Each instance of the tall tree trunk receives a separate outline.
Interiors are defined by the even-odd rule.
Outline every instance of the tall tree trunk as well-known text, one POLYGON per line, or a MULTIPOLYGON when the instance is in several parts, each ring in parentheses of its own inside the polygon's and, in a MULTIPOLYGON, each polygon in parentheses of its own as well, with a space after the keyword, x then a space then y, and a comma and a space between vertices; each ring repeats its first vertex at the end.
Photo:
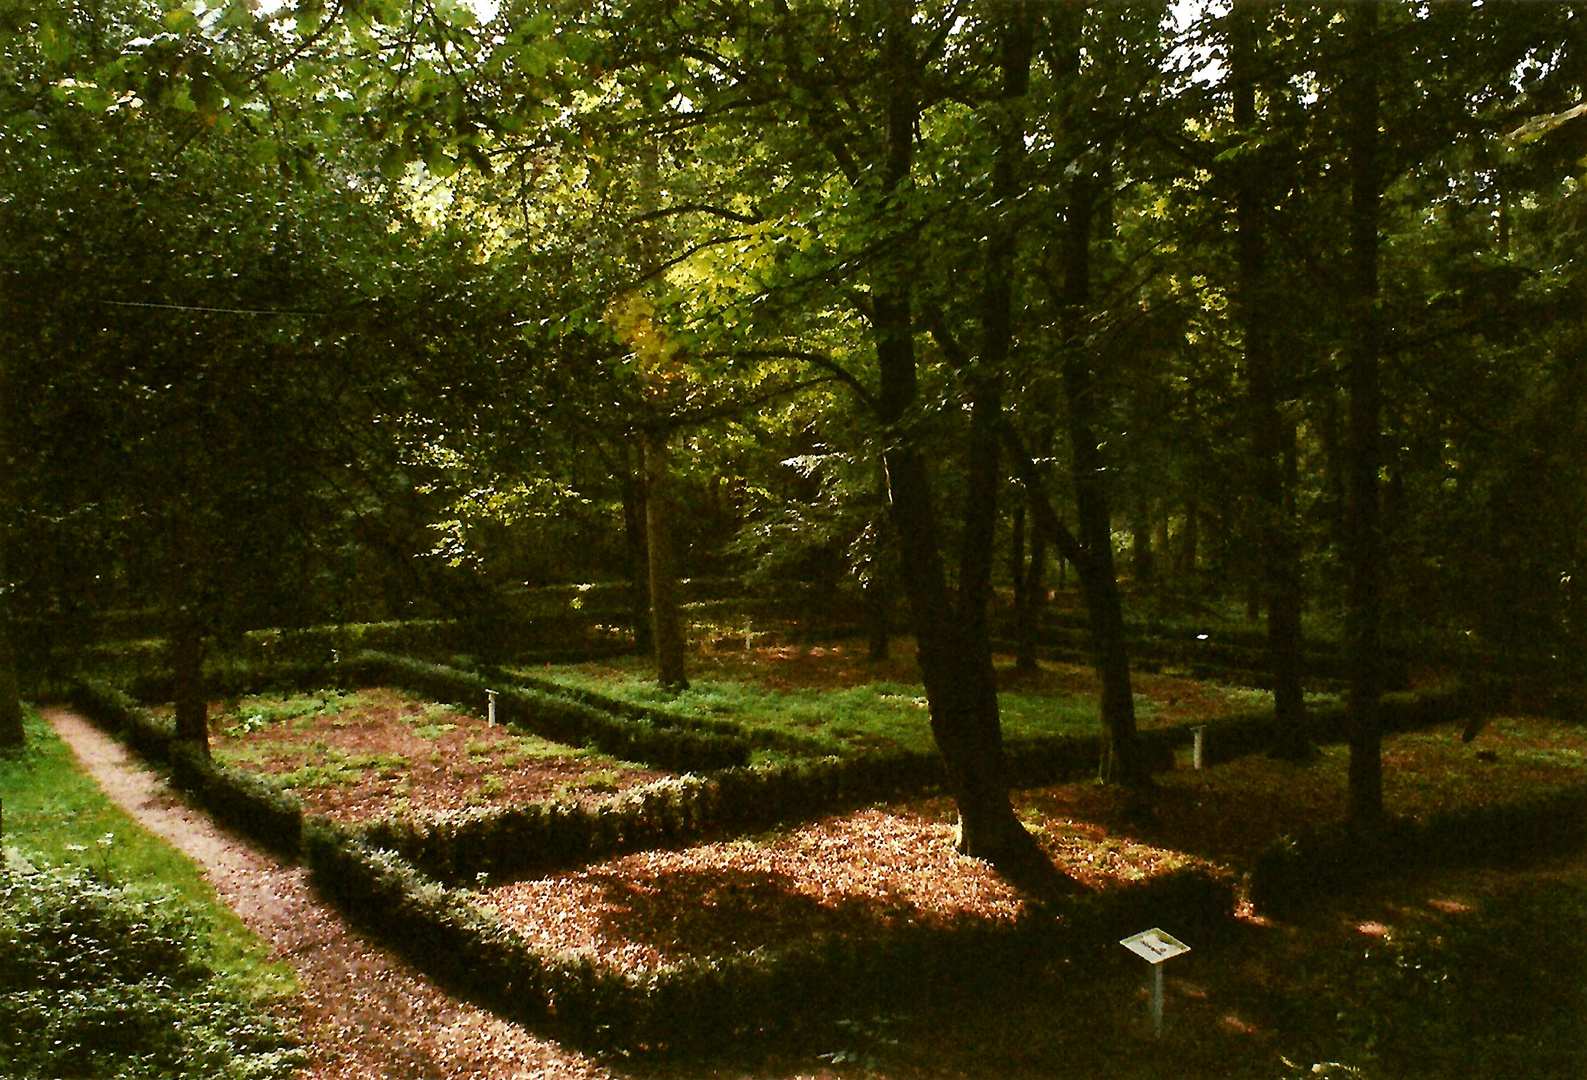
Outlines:
POLYGON ((641 448, 638 469, 625 464, 622 496, 628 569, 631 620, 635 651, 642 656, 654 652, 654 640, 651 623, 649 552, 646 525, 647 506, 646 487, 643 472, 643 452, 641 448))
POLYGON ((1137 585, 1149 584, 1154 578, 1154 555, 1151 542, 1150 524, 1142 512, 1131 520, 1131 564, 1132 576, 1137 585))
POLYGON ((1255 467, 1256 537, 1268 626, 1268 663, 1272 675, 1278 733, 1272 750, 1278 757, 1301 758, 1308 752, 1302 674, 1304 660, 1300 613, 1299 556, 1293 519, 1293 492, 1286 485, 1287 448, 1294 442, 1294 428, 1281 413, 1271 319, 1277 298, 1271 288, 1267 263, 1265 206, 1268 200, 1264 163, 1251 142, 1257 134, 1256 86, 1258 22, 1266 9, 1251 0, 1236 0, 1232 10, 1230 70, 1235 125, 1248 145, 1237 164, 1236 185, 1237 258, 1239 273, 1238 309, 1243 327, 1247 386, 1251 412, 1251 443, 1255 467))
MULTIPOLYGON (((958 605, 950 598, 940 547, 940 532, 926 463, 904 423, 917 391, 912 295, 906 260, 880 271, 872 285, 872 309, 879 370, 878 415, 888 430, 889 445, 884 457, 892 516, 933 731, 960 814, 959 849, 1016 874, 1049 862, 1011 809, 987 622, 994 551, 998 424, 1002 407, 995 379, 1006 358, 1010 335, 1011 233, 1000 223, 989 241, 981 313, 983 336, 980 374, 970 376, 971 420, 958 605)), ((911 4, 894 1, 887 6, 884 40, 891 96, 888 108, 884 198, 890 196, 910 173, 918 108, 911 4)), ((1002 37, 1005 111, 993 181, 994 201, 1013 193, 1016 154, 1024 148, 1017 107, 1026 89, 1031 51, 1030 12, 1023 4, 1008 7, 1002 37)))
POLYGON ((171 642, 174 685, 175 738, 192 746, 208 757, 209 745, 207 714, 207 694, 203 674, 203 647, 202 630, 191 604, 179 604, 171 642))
POLYGON ((1045 532, 1033 525, 1030 531, 1029 552, 1025 567, 1024 586, 1022 593, 1023 603, 1016 607, 1016 669, 1023 671, 1036 671, 1038 667, 1036 655, 1042 613, 1046 604, 1044 569, 1047 552, 1045 532))
POLYGON ((1182 521, 1178 536, 1175 572, 1176 576, 1185 580, 1193 579, 1197 573, 1200 554, 1199 519, 1198 508, 1194 502, 1187 502, 1183 509, 1182 521))
MULTIPOLYGON (((13 605, 14 587, 8 576, 11 516, 14 495, 11 489, 17 463, 11 440, 11 426, 9 410, 12 406, 10 399, 0 403, 0 468, 5 473, 0 478, 0 748, 22 746, 26 740, 10 621, 13 605)), ((0 394, 9 389, 8 373, 4 360, 0 358, 0 394)))
POLYGON ((1021 501, 1012 509, 1008 571, 1012 587, 1013 601, 1013 621, 1017 627, 1026 602, 1026 505, 1021 501))
POLYGON ((25 735, 20 691, 11 636, 9 595, 11 586, 5 578, 3 552, 0 552, 0 748, 23 746, 25 735))
POLYGON ((886 585, 874 577, 862 586, 862 597, 866 613, 868 640, 867 660, 872 663, 879 663, 888 660, 890 653, 890 599, 886 585))
POLYGON ((1349 654, 1349 714, 1350 720, 1349 819, 1361 830, 1374 830, 1383 820, 1379 652, 1381 618, 1379 509, 1380 321, 1376 308, 1379 295, 1378 261, 1381 184, 1378 125, 1379 99, 1376 64, 1379 0, 1359 0, 1347 13, 1352 60, 1344 91, 1345 117, 1350 195, 1350 329, 1347 347, 1349 407, 1346 507, 1347 597, 1347 642, 1349 654))
POLYGON ((1063 291, 1066 346, 1062 366, 1062 378, 1068 403, 1068 432, 1071 450, 1071 478, 1075 496, 1080 552, 1076 567, 1087 606, 1096 665, 1101 684, 1101 713, 1110 742, 1103 777, 1143 789, 1151 787, 1151 776, 1145 762, 1136 727, 1125 624, 1112 543, 1112 523, 1104 481, 1104 462, 1096 434, 1102 414, 1093 372, 1082 350, 1084 311, 1090 297, 1090 244, 1096 180, 1083 176, 1072 183, 1064 233, 1064 272, 1063 291))
POLYGON ((676 689, 687 689, 689 685, 686 668, 686 640, 681 621, 671 520, 674 498, 666 435, 647 433, 642 440, 646 494, 645 513, 652 632, 657 663, 657 680, 661 686, 676 689))

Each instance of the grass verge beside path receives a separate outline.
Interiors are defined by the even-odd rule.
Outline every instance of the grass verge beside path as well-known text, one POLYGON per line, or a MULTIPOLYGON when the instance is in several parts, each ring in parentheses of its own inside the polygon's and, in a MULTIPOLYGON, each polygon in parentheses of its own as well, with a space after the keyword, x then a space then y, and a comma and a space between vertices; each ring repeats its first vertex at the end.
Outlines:
POLYGON ((137 896, 153 898, 175 895, 183 906, 210 923, 211 960, 222 974, 236 979, 260 998, 283 996, 296 990, 295 975, 286 963, 267 961, 262 943, 218 897, 196 863, 144 829, 110 801, 80 769, 72 753, 45 721, 30 710, 27 719, 27 746, 19 753, 0 754, 0 802, 3 806, 3 845, 38 867, 79 868, 95 872, 137 896))

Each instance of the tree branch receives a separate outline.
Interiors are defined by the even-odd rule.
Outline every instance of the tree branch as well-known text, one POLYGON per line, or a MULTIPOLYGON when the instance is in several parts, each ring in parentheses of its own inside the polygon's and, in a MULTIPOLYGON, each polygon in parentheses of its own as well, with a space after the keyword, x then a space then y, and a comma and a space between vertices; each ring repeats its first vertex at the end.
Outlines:
POLYGON ((878 406, 875 398, 856 375, 825 354, 803 350, 785 350, 764 349, 760 350, 745 350, 705 355, 701 358, 792 359, 810 363, 828 372, 838 381, 849 387, 867 408, 873 412, 877 411, 878 406))
POLYGON ((670 216, 691 213, 700 213, 726 219, 746 225, 755 225, 763 222, 764 218, 758 214, 743 214, 721 207, 697 203, 686 203, 675 206, 662 208, 644 213, 629 220, 630 225, 640 224, 670 216))
POLYGON ((1077 568, 1082 567, 1085 554, 1083 547, 1053 509, 1045 484, 1023 442, 1007 415, 999 416, 999 433, 1016 472, 1025 487, 1038 529, 1057 548, 1064 558, 1077 568))

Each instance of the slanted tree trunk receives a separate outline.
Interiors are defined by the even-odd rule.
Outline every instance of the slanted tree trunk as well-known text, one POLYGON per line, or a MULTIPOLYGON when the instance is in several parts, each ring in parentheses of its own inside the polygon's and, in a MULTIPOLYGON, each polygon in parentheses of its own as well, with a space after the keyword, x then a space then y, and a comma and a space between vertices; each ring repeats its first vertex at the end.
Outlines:
POLYGON ((1080 550, 1074 559, 1087 605, 1096 666, 1101 682, 1102 721, 1110 739, 1108 757, 1103 769, 1104 776, 1144 790, 1152 784, 1137 733, 1125 625, 1113 549, 1111 516, 1103 477, 1105 465, 1096 435, 1102 414, 1094 374, 1081 346, 1085 307, 1090 297, 1090 248, 1092 217, 1096 197, 1095 178, 1081 177, 1072 182, 1064 232, 1064 270, 1063 293, 1066 345, 1062 365, 1062 379, 1068 403, 1068 428, 1080 550))
POLYGON ((681 619, 671 523, 674 497, 666 435, 646 433, 643 443, 645 485, 645 531, 647 542, 651 622, 657 665, 657 680, 662 687, 687 690, 689 684, 686 669, 686 641, 681 619))
POLYGON ((1382 824, 1383 814, 1379 653, 1380 649, 1381 601, 1378 473, 1381 465, 1379 364, 1381 329, 1376 307, 1379 296, 1378 256, 1381 185, 1378 124, 1379 96, 1376 61, 1379 0, 1360 0, 1347 11, 1352 60, 1343 93, 1350 193, 1349 224, 1351 255, 1349 276, 1350 316, 1346 353, 1349 403, 1346 490, 1347 632, 1350 724, 1349 819, 1356 828, 1369 832, 1382 824))
POLYGON ((635 651, 641 655, 654 653, 654 642, 651 621, 649 554, 646 525, 647 506, 646 487, 643 472, 643 453, 641 449, 639 470, 625 465, 622 496, 628 566, 630 612, 635 651))
MULTIPOLYGON (((917 391, 912 295, 906 258, 878 272, 873 282, 871 304, 879 370, 877 412, 889 435, 885 463, 891 512, 933 733, 944 761, 948 786, 959 808, 959 849, 1017 874, 1050 863, 1014 813, 1009 798, 988 626, 998 478, 997 430, 1002 408, 996 377, 1005 363, 1011 332, 1013 230, 1000 222, 989 239, 982 301, 981 374, 968 377, 971 413, 957 604, 950 595, 940 547, 940 531, 926 463, 905 424, 917 391)), ((890 198, 910 173, 919 111, 911 5, 894 1, 885 10, 884 42, 889 88, 884 198, 890 198)), ((1019 110, 1027 86, 1031 53, 1031 12, 1025 4, 1005 8, 1002 43, 1004 107, 993 179, 994 201, 1012 196, 1024 135, 1019 110)))
MULTIPOLYGON (((1302 682, 1303 643, 1300 619, 1299 555, 1293 519, 1293 485, 1285 485, 1295 430, 1281 413, 1271 317, 1277 302, 1269 281, 1266 246, 1267 185, 1261 160, 1249 147, 1238 160, 1236 178, 1236 253, 1240 279, 1237 301, 1244 337, 1247 390, 1251 414, 1251 442, 1255 468, 1256 537, 1261 593, 1267 611, 1269 668, 1272 674, 1277 734, 1272 750, 1277 757, 1300 758, 1308 752, 1302 682)), ((1234 122, 1244 139, 1254 139, 1257 124, 1256 85, 1258 21, 1264 9, 1251 0, 1236 0, 1231 14, 1230 61, 1234 122)))
POLYGON ((174 680, 175 739, 190 745, 205 755, 209 755, 207 712, 207 694, 203 674, 203 650, 202 630, 191 604, 180 604, 172 631, 171 650, 174 680))

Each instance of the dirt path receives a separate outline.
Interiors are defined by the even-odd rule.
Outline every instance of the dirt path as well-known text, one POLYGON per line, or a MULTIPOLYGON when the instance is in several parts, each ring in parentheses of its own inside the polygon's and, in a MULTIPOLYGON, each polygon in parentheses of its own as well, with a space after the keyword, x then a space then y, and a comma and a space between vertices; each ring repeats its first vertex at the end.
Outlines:
POLYGON ((44 715, 109 797, 150 830, 198 861, 221 897, 282 958, 298 971, 303 991, 297 1005, 314 1060, 302 1080, 476 1080, 604 1078, 612 1076, 591 1060, 449 996, 389 952, 360 935, 309 890, 304 869, 255 850, 182 803, 165 781, 130 757, 126 750, 80 717, 66 710, 45 710, 44 715))

